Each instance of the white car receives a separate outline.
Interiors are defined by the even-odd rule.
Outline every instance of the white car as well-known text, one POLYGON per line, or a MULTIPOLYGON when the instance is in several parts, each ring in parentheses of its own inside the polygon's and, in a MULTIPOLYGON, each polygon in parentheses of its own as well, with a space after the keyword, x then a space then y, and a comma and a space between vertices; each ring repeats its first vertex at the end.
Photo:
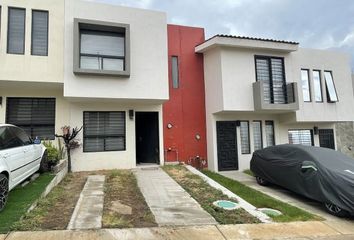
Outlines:
POLYGON ((9 124, 0 124, 0 211, 4 210, 7 200, 9 191, 33 174, 39 170, 41 166, 43 166, 46 156, 46 148, 39 141, 33 141, 26 133, 23 129, 9 124))

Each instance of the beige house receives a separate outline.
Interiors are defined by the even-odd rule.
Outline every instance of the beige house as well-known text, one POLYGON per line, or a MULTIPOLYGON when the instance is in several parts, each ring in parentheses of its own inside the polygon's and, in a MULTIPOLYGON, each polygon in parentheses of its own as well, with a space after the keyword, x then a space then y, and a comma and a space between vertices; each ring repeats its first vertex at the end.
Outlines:
POLYGON ((1 4, 0 64, 0 121, 15 124, 23 128, 34 137, 38 136, 43 139, 54 139, 54 134, 59 133, 64 125, 83 127, 83 131, 79 134, 80 147, 73 152, 73 171, 119 168, 132 168, 139 164, 150 163, 163 164, 162 111, 162 103, 168 99, 167 44, 166 14, 161 12, 122 7, 78 0, 54 0, 50 1, 32 0, 11 1, 3 0, 1 4), (145 148, 147 140, 152 147, 145 148), (143 156, 138 154, 144 152, 143 156))
POLYGON ((243 170, 249 168, 249 164, 253 151, 271 145, 288 143, 312 145, 337 149, 334 123, 354 120, 354 102, 351 77, 350 60, 348 55, 336 52, 299 48, 299 43, 264 39, 218 35, 195 47, 195 52, 204 54, 204 59, 208 156, 209 168, 216 171, 231 170, 243 170))

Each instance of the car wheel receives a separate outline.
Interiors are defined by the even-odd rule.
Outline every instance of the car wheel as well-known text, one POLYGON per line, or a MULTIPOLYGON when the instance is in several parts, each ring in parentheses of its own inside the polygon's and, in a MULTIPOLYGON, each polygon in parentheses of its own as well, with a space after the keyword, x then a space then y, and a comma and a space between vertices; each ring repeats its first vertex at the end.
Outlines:
POLYGON ((43 173, 49 171, 49 168, 47 158, 47 152, 46 150, 43 154, 40 164, 40 170, 39 168, 40 173, 43 173))
POLYGON ((269 185, 269 182, 266 180, 258 176, 256 176, 256 180, 258 184, 262 186, 266 186, 269 185))
POLYGON ((327 211, 328 212, 333 215, 339 217, 345 217, 349 215, 350 214, 346 211, 337 206, 337 205, 329 203, 325 203, 324 205, 327 211))
POLYGON ((4 209, 8 198, 9 188, 9 183, 8 179, 4 174, 0 174, 0 212, 4 209))

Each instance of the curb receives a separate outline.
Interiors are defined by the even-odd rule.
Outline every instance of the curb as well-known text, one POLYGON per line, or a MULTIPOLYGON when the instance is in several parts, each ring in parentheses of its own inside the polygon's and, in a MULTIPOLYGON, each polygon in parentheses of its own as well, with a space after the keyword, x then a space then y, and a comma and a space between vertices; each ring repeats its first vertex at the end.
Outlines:
POLYGON ((269 216, 261 212, 254 206, 249 203, 240 197, 221 185, 212 179, 200 172, 200 171, 189 165, 185 165, 186 168, 193 173, 201 177, 211 186, 221 191, 226 195, 231 198, 237 199, 241 207, 242 208, 250 214, 257 218, 263 223, 271 223, 273 222, 269 216))

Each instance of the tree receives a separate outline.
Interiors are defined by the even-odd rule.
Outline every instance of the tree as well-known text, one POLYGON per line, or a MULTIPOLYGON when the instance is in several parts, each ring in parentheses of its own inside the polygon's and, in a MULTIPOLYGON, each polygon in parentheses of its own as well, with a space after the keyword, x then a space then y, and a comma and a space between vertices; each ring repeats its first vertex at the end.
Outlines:
POLYGON ((78 128, 79 127, 72 128, 69 126, 64 126, 61 128, 63 133, 64 134, 60 135, 55 134, 56 137, 64 139, 63 140, 66 148, 68 160, 68 172, 71 172, 71 150, 79 147, 80 145, 78 141, 76 140, 75 139, 78 134, 82 129, 82 127, 78 128))

